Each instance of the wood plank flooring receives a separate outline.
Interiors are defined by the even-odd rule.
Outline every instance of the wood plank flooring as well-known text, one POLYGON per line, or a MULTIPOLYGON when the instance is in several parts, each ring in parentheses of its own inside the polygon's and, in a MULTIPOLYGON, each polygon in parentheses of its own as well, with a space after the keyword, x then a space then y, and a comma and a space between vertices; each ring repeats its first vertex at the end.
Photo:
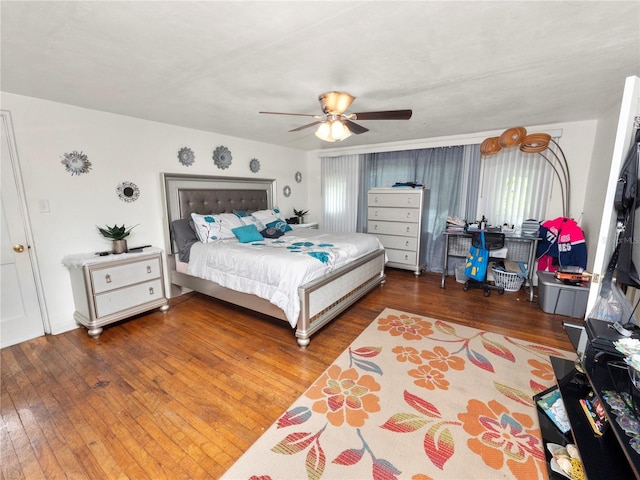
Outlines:
POLYGON ((162 479, 218 478, 326 368, 385 307, 426 315, 563 349, 572 350, 561 324, 567 317, 546 314, 522 292, 484 297, 482 290, 465 291, 449 276, 446 289, 440 289, 440 275, 426 274, 416 278, 411 271, 387 269, 387 282, 373 291, 312 338, 310 346, 301 350, 287 324, 192 293, 172 300, 169 312, 156 311, 106 328, 98 341, 89 337, 84 329, 40 338, 1 350, 1 479, 162 479))

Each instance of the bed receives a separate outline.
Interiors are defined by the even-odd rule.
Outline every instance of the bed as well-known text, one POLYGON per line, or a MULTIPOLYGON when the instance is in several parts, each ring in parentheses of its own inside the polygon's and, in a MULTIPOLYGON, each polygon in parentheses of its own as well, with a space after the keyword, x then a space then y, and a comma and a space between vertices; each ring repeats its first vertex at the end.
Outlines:
MULTIPOLYGON (((213 253, 208 244, 192 243, 185 244, 180 232, 189 221, 194 226, 192 214, 213 215, 217 218, 230 214, 241 215, 245 212, 260 212, 273 210, 276 197, 276 180, 161 173, 161 183, 163 188, 165 244, 172 297, 194 291, 282 320, 290 324, 300 347, 309 345, 311 336, 371 290, 385 281, 385 251, 374 236, 356 233, 363 242, 363 249, 351 252, 356 258, 347 261, 342 252, 355 248, 337 233, 328 241, 329 232, 298 229, 287 232, 276 240, 246 242, 241 246, 237 240, 216 241, 216 247, 223 245, 231 251, 225 254, 213 253), (295 305, 272 298, 268 293, 242 286, 243 292, 235 288, 239 284, 228 280, 226 269, 242 264, 239 249, 259 251, 261 260, 268 255, 280 255, 277 246, 291 254, 305 249, 307 245, 328 246, 320 252, 312 251, 289 257, 298 262, 307 261, 288 274, 306 269, 314 255, 316 263, 322 264, 323 271, 301 276, 289 301, 295 305), (199 258, 206 262, 210 267, 219 265, 224 274, 211 269, 204 273, 199 258), (225 263, 224 258, 234 259, 225 263)), ((266 264, 267 260, 257 262, 253 264, 266 264)), ((293 262, 277 262, 281 265, 293 262)))

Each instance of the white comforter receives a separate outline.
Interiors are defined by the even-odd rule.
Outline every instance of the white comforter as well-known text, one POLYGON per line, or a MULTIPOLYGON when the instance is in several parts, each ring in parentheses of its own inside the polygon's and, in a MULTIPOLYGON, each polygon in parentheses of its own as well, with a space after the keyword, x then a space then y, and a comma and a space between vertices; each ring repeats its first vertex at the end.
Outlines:
POLYGON ((235 239, 224 240, 207 244, 197 243, 192 246, 187 270, 188 274, 212 281, 224 287, 245 293, 254 294, 269 301, 283 310, 291 326, 295 328, 300 312, 300 299, 298 293, 298 287, 318 278, 351 261, 383 248, 377 237, 369 234, 324 232, 319 230, 304 229, 291 231, 277 239, 265 239, 259 242, 241 243, 235 239))

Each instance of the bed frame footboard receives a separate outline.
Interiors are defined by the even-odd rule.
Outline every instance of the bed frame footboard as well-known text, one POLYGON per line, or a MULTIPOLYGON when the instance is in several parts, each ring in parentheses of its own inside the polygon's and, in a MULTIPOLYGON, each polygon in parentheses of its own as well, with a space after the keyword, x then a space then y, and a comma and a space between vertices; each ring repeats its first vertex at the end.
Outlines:
POLYGON ((298 289, 301 300, 301 311, 295 334, 299 345, 305 348, 310 342, 310 336, 329 322, 367 293, 377 285, 384 283, 386 277, 384 273, 385 257, 384 249, 372 253, 347 266, 337 270, 331 275, 313 282, 298 289))

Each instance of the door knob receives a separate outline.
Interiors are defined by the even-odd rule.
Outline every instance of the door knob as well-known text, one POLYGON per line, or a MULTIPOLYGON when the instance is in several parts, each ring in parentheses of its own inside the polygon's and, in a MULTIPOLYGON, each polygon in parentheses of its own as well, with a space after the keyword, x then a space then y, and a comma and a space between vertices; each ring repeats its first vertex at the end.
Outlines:
POLYGON ((13 246, 13 250, 18 253, 22 253, 24 250, 24 246, 20 244, 17 244, 13 246))

